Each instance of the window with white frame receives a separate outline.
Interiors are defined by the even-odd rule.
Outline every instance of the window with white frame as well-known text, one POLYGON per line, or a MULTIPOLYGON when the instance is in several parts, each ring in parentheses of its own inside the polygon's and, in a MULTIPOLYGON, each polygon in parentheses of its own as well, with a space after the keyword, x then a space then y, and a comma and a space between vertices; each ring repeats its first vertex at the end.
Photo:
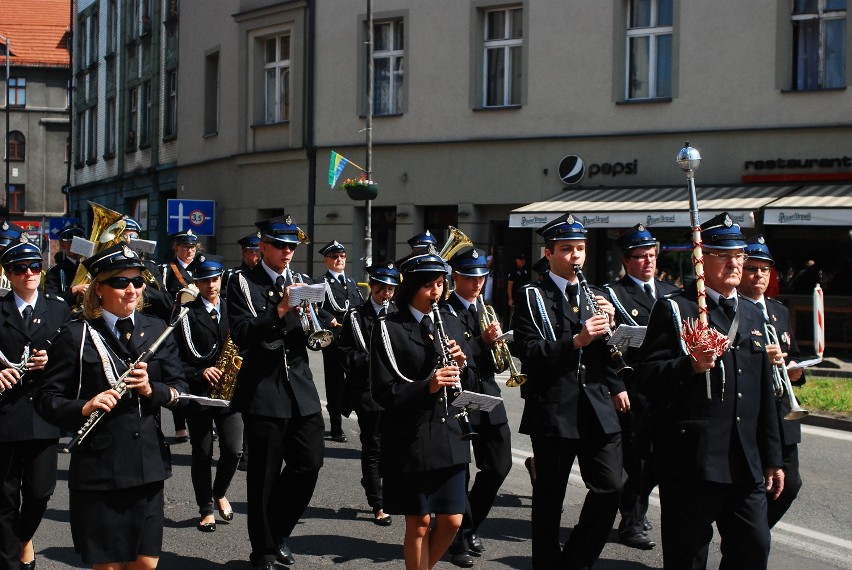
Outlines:
POLYGON ((290 34, 264 39, 264 71, 265 77, 264 122, 268 124, 289 121, 290 89, 290 34))
POLYGON ((147 145, 150 141, 151 127, 152 93, 151 81, 143 83, 142 90, 142 98, 140 110, 140 128, 139 139, 140 145, 147 145))
POLYGON ((626 95, 626 99, 647 99, 672 97, 672 44, 673 22, 673 0, 630 0, 628 5, 626 37, 627 44, 626 95))
POLYGON ((793 89, 798 90, 811 90, 846 87, 847 18, 847 0, 793 0, 792 24, 793 28, 793 89))
POLYGON ((402 93, 404 81, 404 24, 402 20, 393 20, 374 24, 373 75, 374 79, 373 90, 373 115, 386 115, 402 113, 402 93))
POLYGON ((26 85, 27 83, 26 78, 18 77, 10 77, 8 86, 9 104, 10 107, 26 107, 26 85))
POLYGON ((169 138, 174 138, 177 134, 177 70, 169 70, 166 75, 166 94, 164 118, 163 136, 169 138))
POLYGON ((523 36, 523 10, 519 7, 485 11, 483 53, 483 107, 499 107, 516 106, 521 104, 521 90, 523 73, 522 58, 523 36))

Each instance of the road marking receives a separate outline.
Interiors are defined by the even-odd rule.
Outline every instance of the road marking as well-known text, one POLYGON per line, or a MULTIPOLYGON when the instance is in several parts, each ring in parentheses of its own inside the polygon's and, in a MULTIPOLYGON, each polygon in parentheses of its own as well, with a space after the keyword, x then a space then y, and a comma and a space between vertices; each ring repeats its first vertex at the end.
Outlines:
POLYGON ((801 428, 802 432, 810 435, 814 435, 847 441, 852 441, 852 433, 844 431, 806 425, 802 425, 801 428))
POLYGON ((823 542, 844 548, 848 550, 852 550, 852 541, 846 540, 808 529, 787 523, 781 522, 777 523, 775 528, 788 532, 800 535, 809 538, 819 540, 823 542))

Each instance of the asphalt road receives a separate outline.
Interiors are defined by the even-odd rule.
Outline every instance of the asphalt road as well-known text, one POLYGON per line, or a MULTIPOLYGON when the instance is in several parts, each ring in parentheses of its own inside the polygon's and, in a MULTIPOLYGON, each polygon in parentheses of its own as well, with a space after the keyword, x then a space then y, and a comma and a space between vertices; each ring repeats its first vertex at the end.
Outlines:
MULTIPOLYGON (((313 500, 290 541, 299 568, 384 569, 402 568, 403 521, 397 516, 389 528, 375 526, 361 488, 357 426, 354 417, 343 421, 349 444, 326 443, 325 462, 313 500)), ((852 433, 805 426, 804 442, 800 449, 804 487, 797 502, 773 534, 770 569, 852 569, 852 452, 852 433)), ((246 531, 245 473, 238 472, 228 496, 236 513, 233 523, 219 523, 216 533, 204 534, 195 529, 198 518, 190 483, 190 444, 172 445, 174 475, 166 484, 166 528, 160 568, 196 570, 248 568, 249 545, 246 531)), ((503 486, 490 516, 480 530, 487 550, 475 567, 482 569, 529 569, 531 486, 522 461, 532 453, 528 437, 514 434, 513 455, 515 466, 503 486)), ((39 569, 84 568, 72 545, 67 514, 67 456, 60 456, 60 480, 44 521, 35 538, 39 569)), ((661 548, 642 552, 621 546, 613 530, 596 569, 662 568, 661 548)), ((563 516, 563 534, 566 538, 576 520, 585 492, 575 464, 575 475, 571 478, 563 516)), ((518 425, 523 403, 517 389, 503 389, 512 428, 518 425)), ((649 517, 656 528, 649 534, 659 542, 659 505, 654 494, 649 517)), ((318 355, 311 364, 322 396, 322 366, 318 355)), ((717 567, 720 558, 717 538, 711 550, 710 568, 717 567)), ((164 413, 164 429, 167 436, 173 436, 171 418, 164 413)), ((442 562, 438 568, 454 568, 449 562, 442 562)))

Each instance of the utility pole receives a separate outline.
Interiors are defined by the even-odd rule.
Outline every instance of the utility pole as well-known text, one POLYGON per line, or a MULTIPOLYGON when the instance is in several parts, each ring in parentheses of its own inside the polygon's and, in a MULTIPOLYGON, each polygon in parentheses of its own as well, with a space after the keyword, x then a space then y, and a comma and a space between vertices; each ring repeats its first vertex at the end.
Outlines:
MULTIPOLYGON (((371 174, 372 168, 372 133, 374 74, 373 52, 374 48, 374 34, 372 4, 372 0, 367 0, 367 64, 367 96, 366 101, 367 105, 366 116, 366 172, 368 181, 372 180, 371 174)), ((365 204, 365 267, 372 265, 371 207, 371 199, 366 199, 365 204)))
POLYGON ((6 209, 6 216, 10 214, 9 202, 10 180, 9 133, 10 135, 10 60, 11 56, 10 45, 10 38, 0 35, 0 39, 2 39, 5 45, 5 64, 6 69, 5 80, 5 124, 4 147, 5 173, 4 196, 4 205, 6 209))

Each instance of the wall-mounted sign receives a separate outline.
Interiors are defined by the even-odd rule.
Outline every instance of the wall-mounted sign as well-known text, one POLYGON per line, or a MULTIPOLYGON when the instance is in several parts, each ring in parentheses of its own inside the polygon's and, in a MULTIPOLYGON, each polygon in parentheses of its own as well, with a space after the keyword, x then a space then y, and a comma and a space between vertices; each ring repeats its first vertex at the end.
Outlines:
POLYGON ((566 185, 576 185, 582 180, 585 174, 585 165, 583 159, 576 155, 566 155, 561 161, 558 169, 560 178, 566 185))

